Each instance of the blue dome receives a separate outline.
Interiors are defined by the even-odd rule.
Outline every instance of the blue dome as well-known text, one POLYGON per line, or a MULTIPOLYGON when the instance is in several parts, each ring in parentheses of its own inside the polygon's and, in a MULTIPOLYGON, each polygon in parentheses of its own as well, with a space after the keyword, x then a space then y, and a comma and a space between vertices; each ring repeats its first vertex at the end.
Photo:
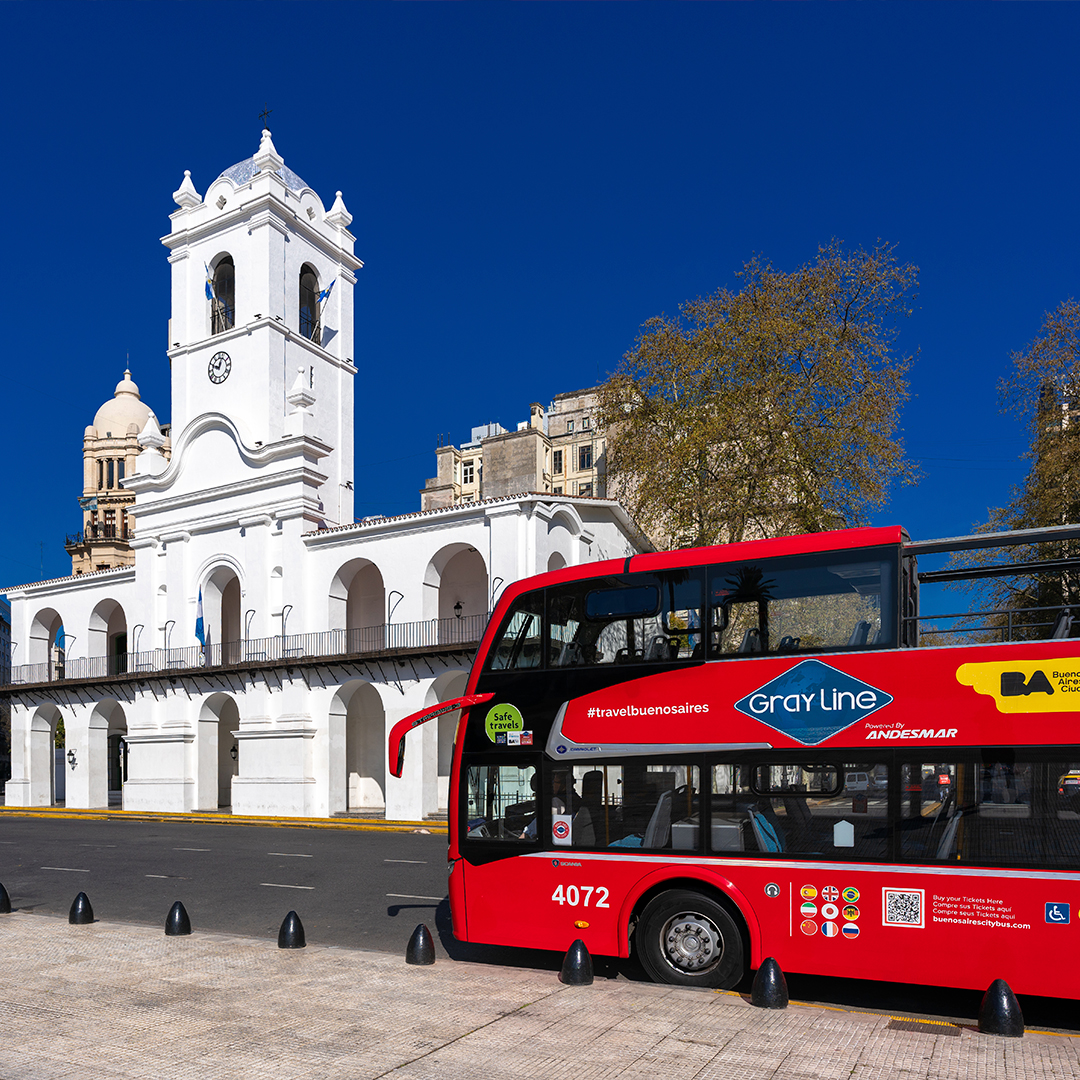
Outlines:
MULTIPOLYGON (((249 182, 257 173, 254 156, 232 166, 221 173, 219 178, 224 177, 229 178, 236 186, 241 186, 249 182)), ((291 190, 298 193, 309 186, 299 176, 286 166, 282 165, 276 172, 291 190)))

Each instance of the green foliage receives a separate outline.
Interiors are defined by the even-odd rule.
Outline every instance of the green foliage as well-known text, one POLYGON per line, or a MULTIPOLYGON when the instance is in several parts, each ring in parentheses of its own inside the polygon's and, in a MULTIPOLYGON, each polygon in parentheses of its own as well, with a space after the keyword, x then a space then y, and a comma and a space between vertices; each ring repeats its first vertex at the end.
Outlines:
POLYGON ((60 718, 57 723, 54 739, 54 748, 59 749, 64 749, 66 737, 64 719, 60 718))
POLYGON ((863 524, 870 509, 884 503, 893 480, 915 480, 896 432, 899 409, 909 395, 905 375, 913 358, 892 351, 899 318, 908 316, 917 281, 917 267, 898 264, 887 244, 849 253, 836 241, 819 250, 816 260, 788 274, 755 257, 743 266, 740 291, 723 290, 682 305, 679 317, 653 317, 601 392, 598 418, 607 435, 608 487, 658 543, 705 544, 863 524))

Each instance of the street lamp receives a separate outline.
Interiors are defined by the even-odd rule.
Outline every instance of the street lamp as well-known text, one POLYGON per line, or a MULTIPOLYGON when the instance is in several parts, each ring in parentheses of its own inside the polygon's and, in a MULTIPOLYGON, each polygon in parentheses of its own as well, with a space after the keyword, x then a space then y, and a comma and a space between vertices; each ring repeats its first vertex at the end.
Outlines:
POLYGON ((73 771, 77 764, 75 751, 72 749, 67 752, 67 759, 70 766, 73 771))
POLYGON ((234 744, 230 751, 230 756, 234 763, 238 760, 238 744, 234 742, 234 744))
POLYGON ((453 607, 454 613, 457 619, 461 619, 463 610, 463 606, 461 602, 457 601, 453 607))

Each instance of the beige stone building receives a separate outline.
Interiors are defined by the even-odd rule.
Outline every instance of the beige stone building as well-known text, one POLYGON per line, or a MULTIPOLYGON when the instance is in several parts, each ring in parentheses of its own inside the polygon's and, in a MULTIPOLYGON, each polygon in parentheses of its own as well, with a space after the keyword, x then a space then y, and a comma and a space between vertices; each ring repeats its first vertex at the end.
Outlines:
POLYGON ((423 510, 528 492, 604 498, 607 494, 604 456, 605 442, 594 426, 597 398, 596 388, 558 394, 546 409, 538 403, 531 404, 529 420, 520 422, 514 431, 493 423, 473 428, 470 441, 459 446, 437 446, 437 476, 428 480, 421 492, 423 510))
MULTIPOLYGON (((154 413, 142 400, 129 370, 125 370, 123 379, 116 387, 113 397, 98 409, 93 424, 85 429, 83 445, 84 484, 80 504, 84 522, 80 532, 68 535, 65 547, 72 558, 72 573, 77 575, 93 571, 133 565, 135 558, 130 542, 134 534, 133 507, 136 495, 123 489, 123 480, 135 472, 135 458, 142 451, 137 439, 154 413)), ((172 455, 168 437, 161 451, 167 459, 172 455)), ((161 433, 168 436, 167 425, 161 433)))

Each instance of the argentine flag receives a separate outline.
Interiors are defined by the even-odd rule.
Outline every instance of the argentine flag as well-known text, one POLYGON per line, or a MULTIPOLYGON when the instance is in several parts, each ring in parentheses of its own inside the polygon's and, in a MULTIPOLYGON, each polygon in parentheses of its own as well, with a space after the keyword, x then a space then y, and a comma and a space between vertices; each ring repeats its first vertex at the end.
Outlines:
POLYGON ((200 645, 205 646, 206 642, 205 638, 203 608, 202 595, 200 586, 198 597, 195 628, 195 635, 200 645))
POLYGON ((321 290, 316 302, 321 303, 329 298, 335 283, 336 283, 336 277, 325 290, 321 290))
POLYGON ((207 300, 212 300, 215 298, 212 280, 212 275, 207 264, 204 262, 206 273, 205 292, 207 300))

